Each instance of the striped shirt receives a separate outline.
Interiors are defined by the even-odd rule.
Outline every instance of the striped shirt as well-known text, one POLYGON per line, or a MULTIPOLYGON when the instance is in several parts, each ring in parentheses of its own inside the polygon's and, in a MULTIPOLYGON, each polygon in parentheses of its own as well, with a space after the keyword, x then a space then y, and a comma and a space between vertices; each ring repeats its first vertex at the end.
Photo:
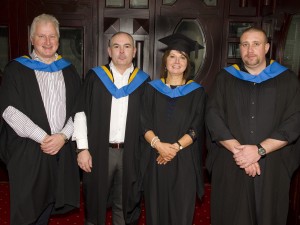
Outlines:
MULTIPOLYGON (((67 138, 70 138, 73 132, 73 122, 71 117, 64 127, 64 123, 66 118, 66 92, 64 79, 63 74, 61 70, 56 72, 47 72, 34 70, 46 112, 47 117, 51 130, 51 134, 60 133, 65 134, 67 138)), ((41 143, 47 134, 45 131, 38 126, 26 115, 22 112, 12 106, 8 106, 3 113, 2 117, 12 128, 19 136, 29 138, 39 143, 41 143)), ((31 57, 35 60, 41 61, 33 50, 31 57)), ((57 60, 57 53, 56 58, 57 60)))

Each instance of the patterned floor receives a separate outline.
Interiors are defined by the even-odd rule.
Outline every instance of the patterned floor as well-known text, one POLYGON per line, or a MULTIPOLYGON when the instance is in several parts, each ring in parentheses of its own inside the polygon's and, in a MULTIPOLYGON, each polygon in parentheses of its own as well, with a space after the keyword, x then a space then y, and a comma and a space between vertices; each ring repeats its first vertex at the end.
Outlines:
MULTIPOLYGON (((209 198, 210 194, 210 186, 206 184, 205 190, 205 194, 202 201, 197 201, 195 208, 194 221, 193 225, 210 225, 210 212, 209 208, 210 202, 209 198)), ((84 215, 83 208, 83 204, 81 200, 81 205, 80 209, 72 212, 61 216, 55 216, 51 217, 49 225, 83 225, 84 215)), ((1 182, 0 185, 0 225, 9 225, 9 188, 7 182, 1 182)), ((140 220, 139 225, 145 225, 145 213, 144 208, 140 220)), ((111 220, 111 214, 109 210, 107 213, 107 220, 106 225, 112 225, 111 220)))

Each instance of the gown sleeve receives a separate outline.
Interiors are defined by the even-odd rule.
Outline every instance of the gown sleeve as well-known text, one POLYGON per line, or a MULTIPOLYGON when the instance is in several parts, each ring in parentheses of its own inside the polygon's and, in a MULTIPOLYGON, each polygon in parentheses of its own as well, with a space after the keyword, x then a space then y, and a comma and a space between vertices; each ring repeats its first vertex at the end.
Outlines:
POLYGON ((203 130, 204 124, 204 118, 206 99, 206 95, 204 89, 201 89, 199 98, 197 98, 197 102, 196 103, 197 105, 195 113, 191 122, 191 124, 189 128, 186 132, 187 134, 191 130, 195 132, 195 138, 191 137, 193 140, 194 141, 197 139, 201 139, 200 137, 203 135, 204 129, 203 130))
POLYGON ((231 133, 225 121, 226 112, 225 111, 223 99, 224 97, 223 85, 225 85, 223 79, 221 79, 223 75, 221 72, 217 77, 217 79, 213 89, 210 95, 209 94, 206 110, 206 122, 209 133, 211 138, 214 142, 226 140, 235 139, 231 133))
POLYGON ((22 95, 22 83, 19 77, 21 75, 26 76, 20 72, 19 69, 18 63, 12 60, 5 68, 1 86, 0 87, 0 159, 4 162, 6 162, 8 158, 7 148, 6 144, 8 135, 7 127, 8 125, 5 121, 2 115, 6 109, 10 106, 12 106, 20 111, 26 115, 27 113, 24 108, 20 100, 22 95))
POLYGON ((299 130, 300 124, 300 93, 299 82, 294 74, 289 74, 291 79, 289 79, 288 90, 285 85, 280 85, 277 96, 278 100, 277 103, 280 107, 282 114, 280 121, 281 121, 276 130, 272 132, 270 138, 274 139, 287 141, 290 143, 295 141, 299 137, 300 133, 300 128, 299 130))
POLYGON ((38 126, 27 116, 14 107, 12 106, 8 106, 4 111, 2 115, 2 116, 5 121, 15 132, 15 133, 21 137, 29 138, 37 142, 38 143, 42 143, 47 134, 45 131, 38 126))
POLYGON ((143 97, 141 109, 141 116, 140 114, 141 122, 141 135, 145 136, 144 135, 147 131, 152 130, 154 129, 153 124, 153 108, 154 96, 154 92, 152 88, 148 83, 145 88, 145 91, 143 97))

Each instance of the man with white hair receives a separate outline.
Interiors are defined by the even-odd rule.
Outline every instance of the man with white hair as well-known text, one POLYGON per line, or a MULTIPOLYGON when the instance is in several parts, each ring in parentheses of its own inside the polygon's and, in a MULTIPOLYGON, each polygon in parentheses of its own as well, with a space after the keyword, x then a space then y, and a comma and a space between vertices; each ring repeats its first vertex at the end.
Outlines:
POLYGON ((30 56, 23 56, 11 61, 5 68, 0 97, 0 111, 1 115, 0 132, 0 158, 6 163, 9 176, 10 187, 11 213, 10 217, 11 225, 22 225, 35 224, 44 225, 48 224, 51 213, 64 213, 79 206, 79 177, 74 146, 69 140, 73 132, 72 110, 81 83, 80 78, 74 66, 57 54, 59 43, 59 24, 56 18, 50 15, 43 14, 34 18, 30 32, 30 39, 33 46, 33 50, 30 56))

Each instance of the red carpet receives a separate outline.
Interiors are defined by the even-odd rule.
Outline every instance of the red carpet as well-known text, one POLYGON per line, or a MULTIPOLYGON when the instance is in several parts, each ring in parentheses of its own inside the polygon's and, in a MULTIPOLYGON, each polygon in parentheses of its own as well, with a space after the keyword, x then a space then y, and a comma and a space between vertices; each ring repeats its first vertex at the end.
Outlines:
MULTIPOLYGON (((210 186, 206 184, 205 191, 205 195, 202 202, 197 201, 195 208, 194 221, 193 225, 210 225, 210 212, 209 207, 210 199, 209 201, 210 191, 210 186)), ((64 215, 51 217, 49 225, 83 225, 84 217, 83 204, 81 200, 81 205, 80 209, 64 215)), ((9 188, 7 182, 2 182, 0 185, 0 225, 9 225, 9 188)), ((139 224, 140 225, 145 225, 145 212, 143 209, 139 224)), ((106 225, 111 225, 111 214, 109 210, 107 213, 107 220, 106 225)))

